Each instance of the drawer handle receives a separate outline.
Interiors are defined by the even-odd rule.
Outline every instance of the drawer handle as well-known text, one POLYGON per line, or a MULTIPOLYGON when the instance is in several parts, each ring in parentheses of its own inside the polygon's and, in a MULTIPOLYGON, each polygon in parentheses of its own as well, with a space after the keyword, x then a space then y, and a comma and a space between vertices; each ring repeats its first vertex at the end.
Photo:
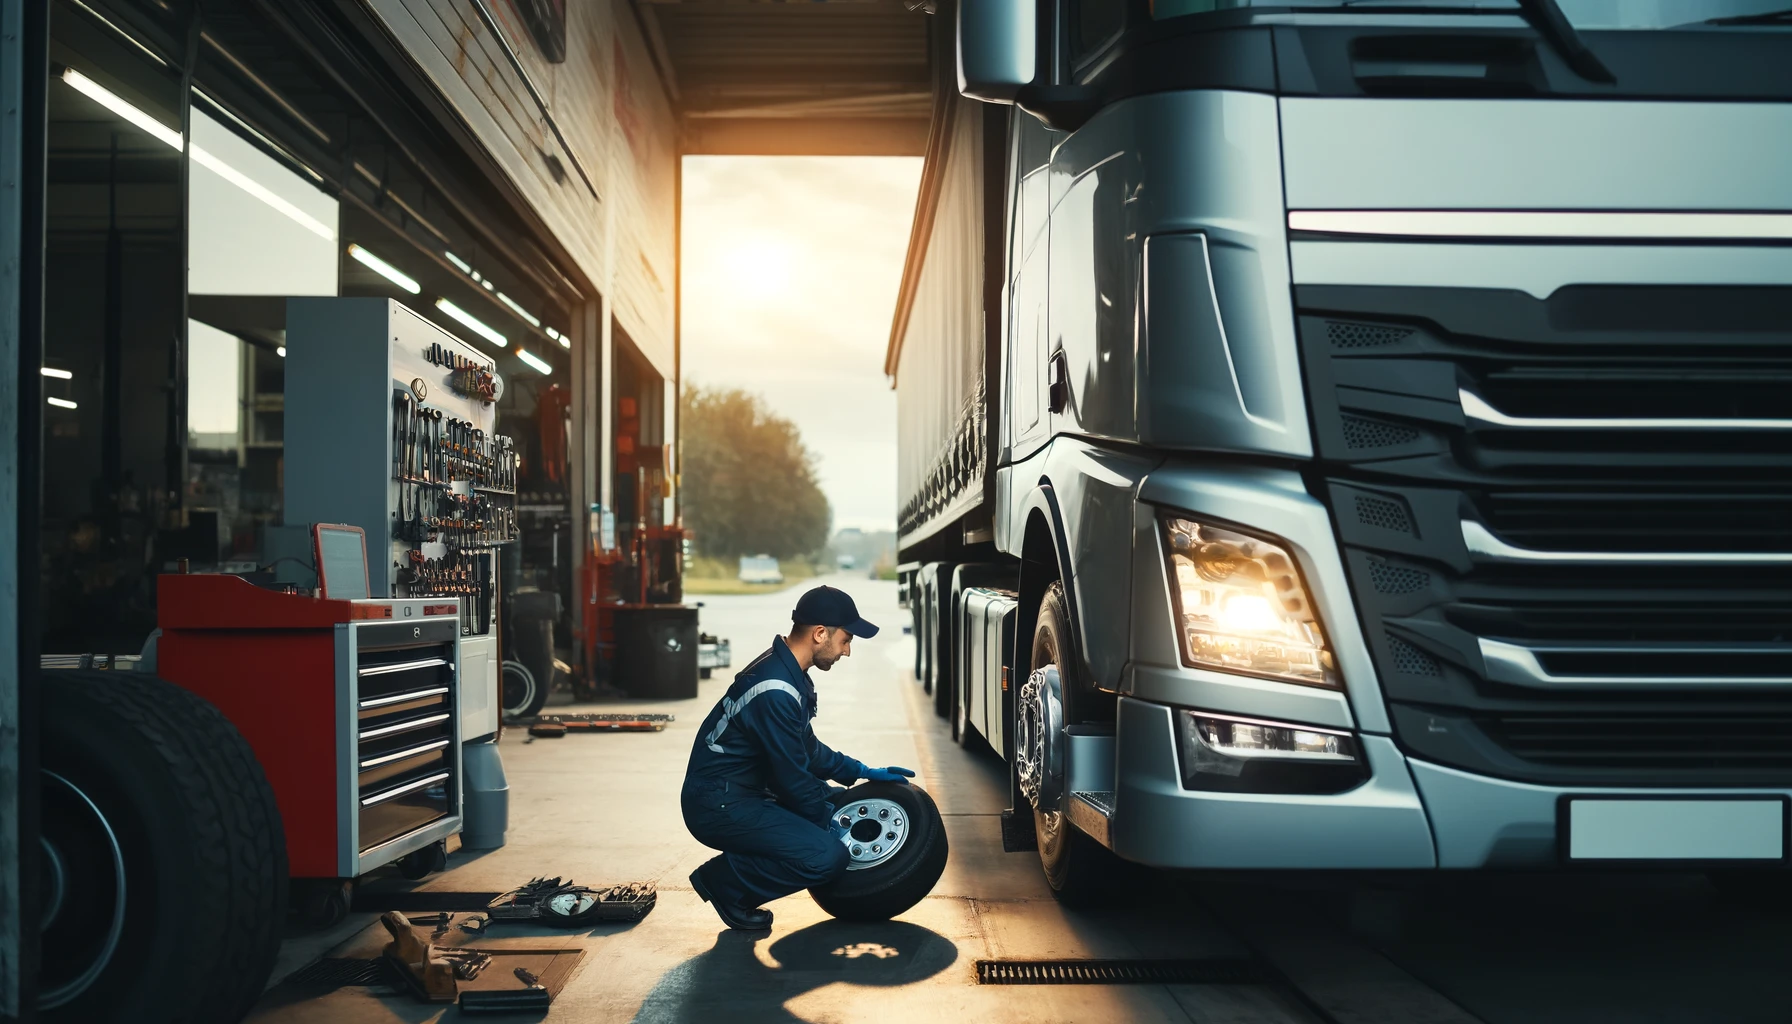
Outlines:
POLYGON ((420 728, 447 720, 451 715, 444 713, 428 717, 363 731, 357 735, 360 740, 372 739, 420 728))
POLYGON ((448 779, 451 773, 445 771, 440 773, 414 781, 379 794, 360 800, 362 807, 371 806, 448 779))
POLYGON ((379 757, 359 762, 359 768, 363 770, 410 757, 448 746, 450 741, 443 739, 379 757))
POLYGON ((451 688, 443 686, 360 701, 358 705, 359 709, 367 709, 391 705, 425 697, 448 693, 451 688))
POLYGON ((411 661, 377 665, 357 669, 358 676, 373 676, 447 665, 447 659, 439 657, 411 661))

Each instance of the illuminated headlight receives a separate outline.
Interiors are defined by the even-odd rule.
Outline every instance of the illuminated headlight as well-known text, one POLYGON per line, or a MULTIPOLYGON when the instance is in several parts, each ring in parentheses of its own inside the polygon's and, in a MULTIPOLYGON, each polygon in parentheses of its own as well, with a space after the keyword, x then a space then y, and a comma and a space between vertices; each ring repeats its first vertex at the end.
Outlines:
POLYGON ((1356 740, 1349 732, 1181 709, 1178 713, 1184 788, 1228 792, 1331 794, 1355 787, 1368 777, 1356 740))
POLYGON ((1169 515, 1163 520, 1183 656, 1194 666, 1315 686, 1339 686, 1332 655, 1291 555, 1278 544, 1183 517, 1169 515))

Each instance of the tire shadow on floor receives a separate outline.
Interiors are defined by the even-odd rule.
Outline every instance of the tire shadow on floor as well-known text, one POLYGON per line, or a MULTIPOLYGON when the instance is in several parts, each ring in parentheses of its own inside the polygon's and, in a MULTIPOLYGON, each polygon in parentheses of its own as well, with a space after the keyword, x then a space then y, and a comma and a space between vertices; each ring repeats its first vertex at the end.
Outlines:
POLYGON ((766 1024, 801 1021, 784 1007, 796 997, 836 982, 872 987, 898 987, 930 979, 955 964, 959 954, 954 943, 926 928, 903 921, 854 922, 831 920, 812 925, 773 941, 765 951, 776 966, 763 963, 755 946, 767 938, 763 934, 733 931, 720 932, 713 947, 667 972, 643 1001, 634 1024, 681 1024, 692 1020, 723 1019, 744 1024, 766 1024))

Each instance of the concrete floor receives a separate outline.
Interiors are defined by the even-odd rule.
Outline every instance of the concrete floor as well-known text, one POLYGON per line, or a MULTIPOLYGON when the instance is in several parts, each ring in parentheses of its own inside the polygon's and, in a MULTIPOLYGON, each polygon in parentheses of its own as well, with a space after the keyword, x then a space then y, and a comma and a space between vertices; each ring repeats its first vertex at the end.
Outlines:
MULTIPOLYGON (((547 873, 596 884, 648 879, 659 883, 659 905, 642 923, 575 933, 515 927, 475 940, 450 932, 451 944, 582 947, 587 956, 546 1019, 557 1022, 806 1021, 1196 1021, 1235 1024, 1326 1021, 1378 1024, 1784 1021, 1792 1018, 1792 988, 1783 984, 1792 936, 1781 913, 1719 899, 1700 876, 1602 875, 1197 877, 1141 872, 1127 904, 1098 912, 1068 912, 1047 893, 1035 854, 1002 852, 999 815, 1006 802, 1005 770, 990 752, 960 750, 911 676, 913 647, 892 584, 843 575, 827 581, 852 592, 866 617, 886 628, 829 673, 814 673, 821 696, 817 732, 830 744, 871 764, 914 767, 946 817, 952 857, 935 893, 896 922, 834 923, 803 893, 771 904, 778 921, 769 936, 729 932, 688 887, 687 874, 710 855, 682 826, 676 798, 697 725, 728 683, 728 671, 704 683, 697 701, 603 705, 674 713, 679 720, 661 734, 581 735, 531 743, 515 730, 502 743, 512 796, 509 844, 496 852, 452 855, 449 870, 418 885, 429 890, 496 892, 547 873), (1182 957, 1250 952, 1268 962, 1282 984, 986 987, 975 984, 974 961, 999 957, 1182 957)), ((361 987, 320 994, 277 983, 251 1018, 254 1022, 414 1022, 458 1019, 459 1013, 361 987)), ((777 594, 704 598, 703 629, 732 639, 735 665, 745 665, 786 625, 797 590, 777 594)), ((372 915, 359 914, 333 933, 296 936, 287 943, 280 977, 320 956, 376 956, 386 937, 372 915)), ((365 894, 411 888, 395 878, 375 881, 365 894)))
MULTIPOLYGON (((575 933, 512 928, 472 944, 584 946, 587 957, 547 1018, 553 1021, 914 1021, 922 1018, 1021 1021, 1079 1020, 1276 1022, 1314 1020, 1293 998, 1267 986, 1124 986, 978 987, 973 961, 989 957, 1176 956, 1243 951, 1191 903, 1171 914, 1158 907, 1086 915, 1066 912, 1050 897, 1033 854, 1004 854, 1000 844, 1000 813, 1007 803, 1003 769, 992 755, 972 756, 955 746, 911 676, 913 649, 894 584, 845 575, 827 581, 852 592, 865 616, 885 629, 828 673, 814 673, 821 696, 817 732, 830 744, 870 764, 913 767, 946 818, 952 858, 934 894, 894 923, 835 923, 803 893, 771 904, 778 921, 769 936, 729 932, 691 890, 686 876, 713 853, 687 835, 678 810, 678 790, 698 724, 727 685, 730 671, 703 682, 697 701, 603 706, 675 713, 678 720, 662 733, 571 736, 530 742, 513 730, 501 747, 511 790, 511 827, 507 846, 484 854, 454 854, 449 870, 420 884, 422 889, 495 892, 548 873, 594 884, 648 879, 659 883, 659 905, 640 924, 575 933)), ((250 1018, 259 1023, 453 1020, 459 1011, 427 1007, 358 987, 318 996, 277 984, 250 1018)), ((704 598, 703 629, 732 639, 735 666, 745 665, 788 625, 794 590, 770 595, 704 598)), ((289 971, 318 956, 376 956, 386 934, 369 915, 358 915, 336 935, 296 937, 282 963, 289 971)))

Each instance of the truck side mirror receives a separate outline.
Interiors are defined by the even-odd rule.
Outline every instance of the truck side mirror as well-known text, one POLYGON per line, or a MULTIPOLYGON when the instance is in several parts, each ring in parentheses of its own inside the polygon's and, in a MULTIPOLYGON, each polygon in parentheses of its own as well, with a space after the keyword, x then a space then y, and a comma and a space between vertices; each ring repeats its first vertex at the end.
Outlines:
POLYGON ((993 102, 1012 103, 1021 89, 1033 82, 1036 76, 1037 32, 1037 0, 962 0, 958 5, 957 44, 957 76, 960 93, 969 98, 993 102))

